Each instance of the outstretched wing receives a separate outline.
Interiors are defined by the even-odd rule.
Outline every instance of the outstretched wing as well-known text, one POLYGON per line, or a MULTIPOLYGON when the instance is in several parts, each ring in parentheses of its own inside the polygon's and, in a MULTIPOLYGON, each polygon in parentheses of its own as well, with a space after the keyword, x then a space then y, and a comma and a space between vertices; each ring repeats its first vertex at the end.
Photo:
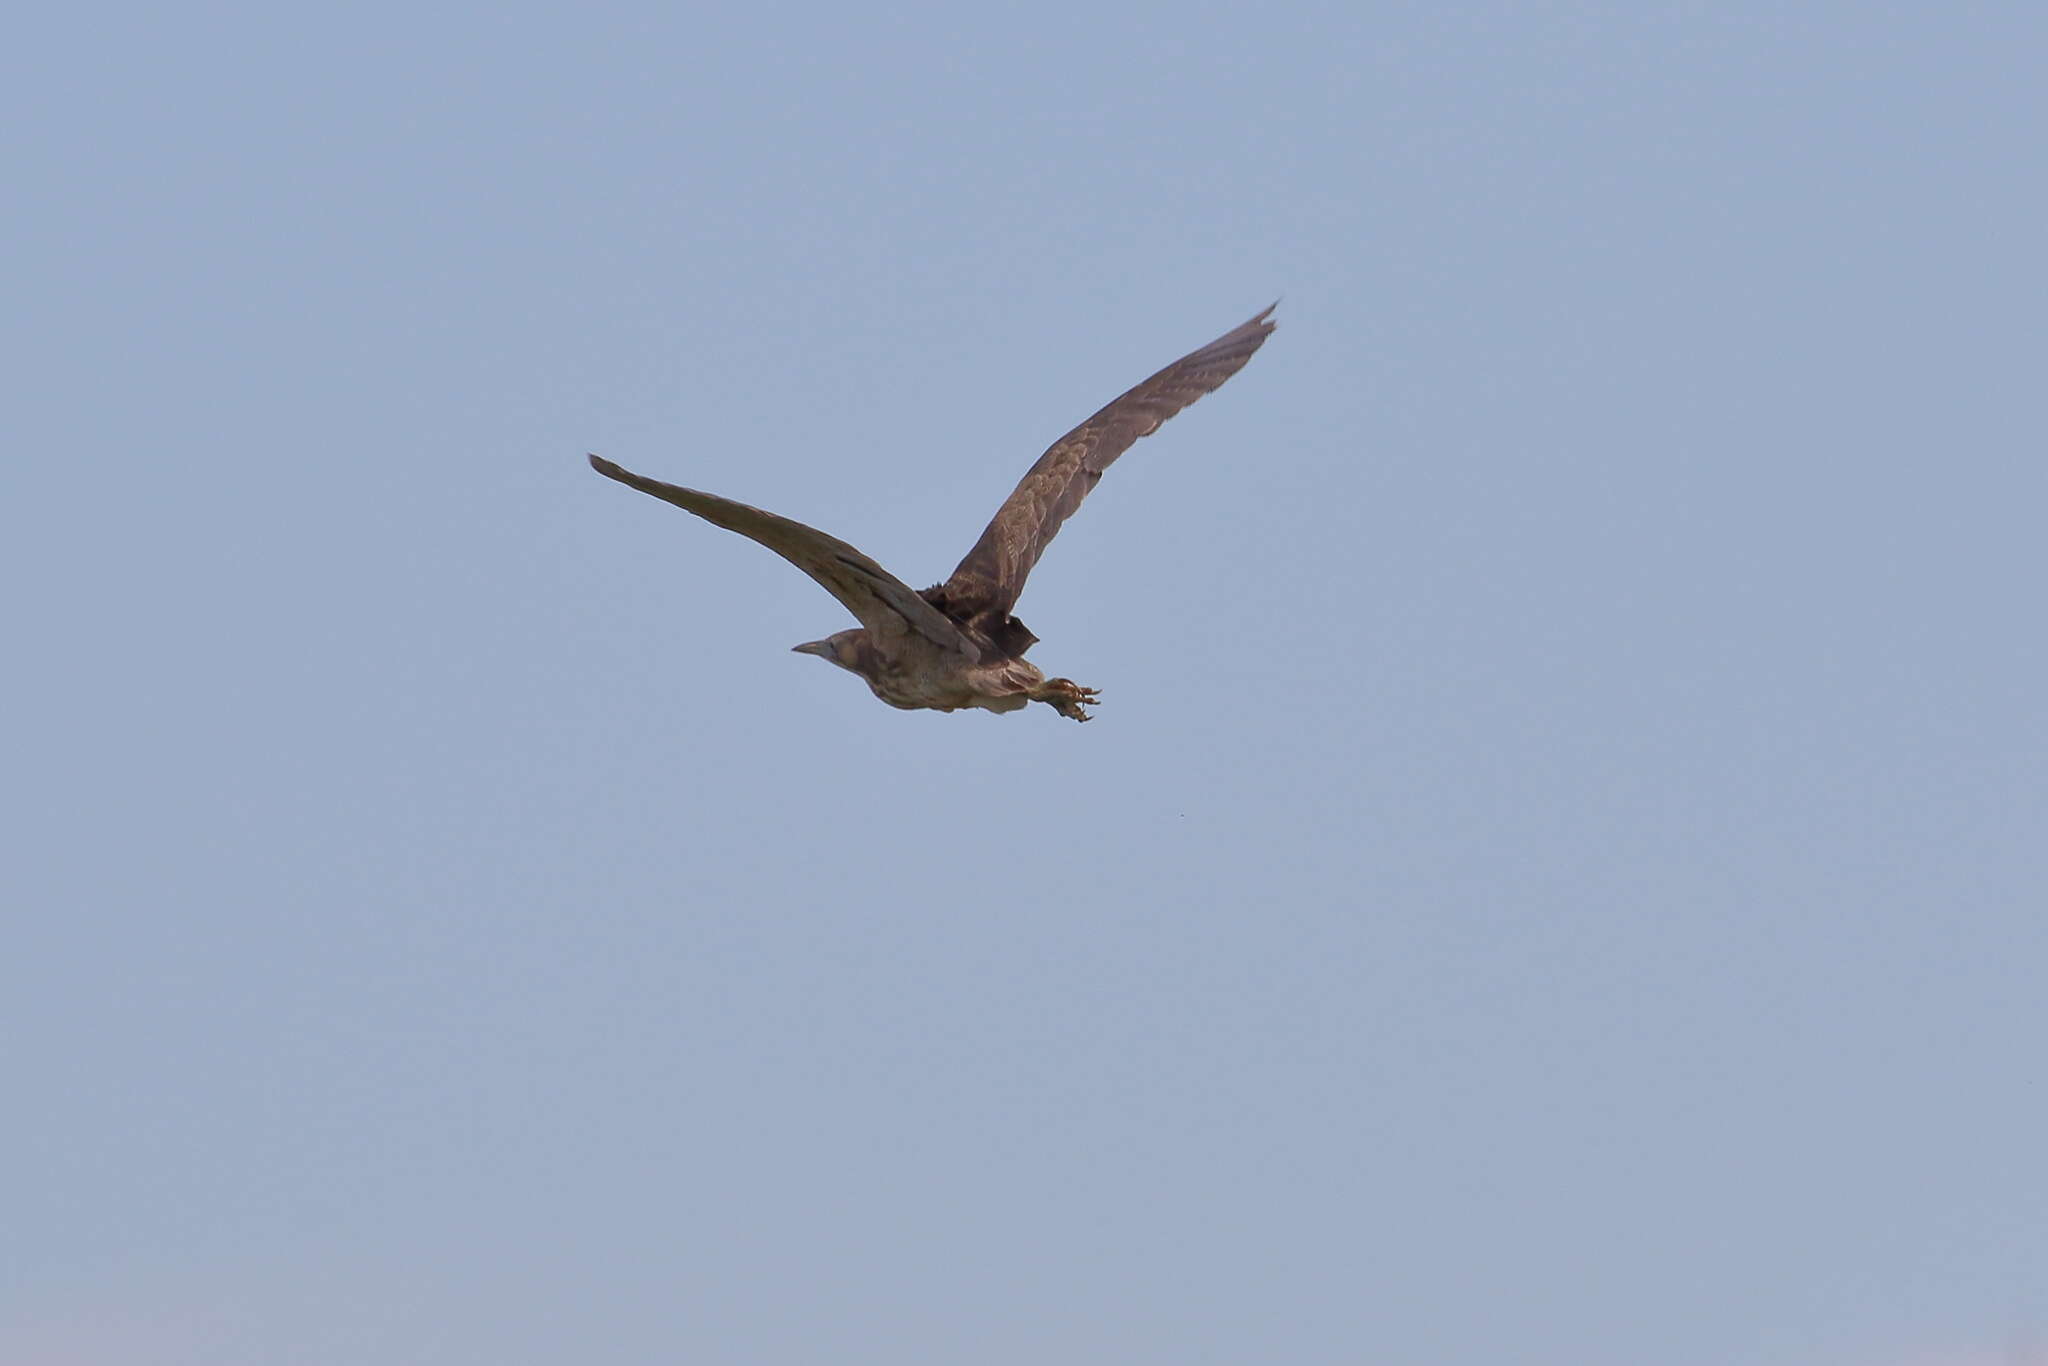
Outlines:
POLYGON ((977 652, 949 619, 907 586, 854 547, 802 523, 714 495, 645 478, 592 453, 589 464, 601 474, 691 512, 716 525, 748 537, 787 559, 832 594, 875 636, 877 645, 887 650, 891 642, 913 633, 944 649, 972 656, 977 652))
POLYGON ((1135 442, 1239 371, 1276 326, 1269 319, 1275 305, 1213 342, 1173 363, 1109 404, 1051 446, 1027 472, 946 583, 933 591, 951 613, 963 619, 1007 616, 1045 548, 1110 465, 1135 442))

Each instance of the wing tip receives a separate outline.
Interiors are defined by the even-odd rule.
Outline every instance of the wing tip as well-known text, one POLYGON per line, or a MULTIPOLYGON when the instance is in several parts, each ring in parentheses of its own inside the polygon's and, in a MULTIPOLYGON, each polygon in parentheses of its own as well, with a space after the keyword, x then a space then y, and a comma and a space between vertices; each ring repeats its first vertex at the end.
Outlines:
POLYGON ((1254 351, 1277 328, 1277 322, 1271 318, 1282 300, 1278 299, 1247 321, 1194 354, 1198 355, 1234 346, 1250 340, 1254 351))
POLYGON ((1211 363, 1228 358, 1234 362, 1229 373, 1233 372, 1258 349, 1277 327, 1277 322, 1271 318, 1281 301, 1277 300, 1244 323, 1184 358, 1176 364, 1211 363))

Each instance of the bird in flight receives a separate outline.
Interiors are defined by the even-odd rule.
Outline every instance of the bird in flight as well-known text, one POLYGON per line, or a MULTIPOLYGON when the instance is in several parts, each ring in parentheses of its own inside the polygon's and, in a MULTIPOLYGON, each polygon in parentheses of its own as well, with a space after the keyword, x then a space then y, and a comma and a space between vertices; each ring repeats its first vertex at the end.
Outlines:
POLYGON ((797 566, 843 604, 862 625, 793 647, 861 676, 879 699, 901 709, 1016 711, 1036 700, 1077 721, 1086 721, 1099 693, 1064 678, 1049 678, 1022 657, 1037 639, 1011 612, 1040 555, 1111 464, 1138 440, 1239 371, 1274 329, 1270 307, 1247 322, 1163 369, 1110 403, 1052 445, 1027 472, 947 581, 915 592, 853 546, 799 522, 717 496, 643 477, 592 453, 588 459, 597 472, 760 543, 797 566))

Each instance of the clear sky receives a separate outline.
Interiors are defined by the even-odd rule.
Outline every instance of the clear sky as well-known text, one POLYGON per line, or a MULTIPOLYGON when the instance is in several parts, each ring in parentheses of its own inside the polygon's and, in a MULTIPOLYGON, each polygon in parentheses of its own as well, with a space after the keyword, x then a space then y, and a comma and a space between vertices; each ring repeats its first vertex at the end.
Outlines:
POLYGON ((2048 10, 2028 4, 1585 4, 224 6, 40 7, 9 30, 6 556, 9 629, 0 1362, 26 1366, 1229 1365, 1998 1366, 2048 1341, 2048 646, 2043 639, 2048 10), (1098 719, 895 712, 794 644, 852 624, 838 604, 764 550, 591 474, 585 451, 820 524, 920 586, 943 577, 1042 446, 1106 399, 1280 296, 1279 331, 1241 374, 1118 463, 1042 564, 1020 606, 1044 668, 1104 690, 1098 719))

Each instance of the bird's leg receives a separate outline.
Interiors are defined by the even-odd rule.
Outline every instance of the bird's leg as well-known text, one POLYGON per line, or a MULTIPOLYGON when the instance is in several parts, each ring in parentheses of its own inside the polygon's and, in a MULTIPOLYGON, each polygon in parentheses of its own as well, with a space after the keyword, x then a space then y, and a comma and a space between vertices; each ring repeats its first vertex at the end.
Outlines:
POLYGON ((1044 681, 1028 693, 1031 699, 1052 705, 1061 714, 1083 723, 1091 718, 1085 707, 1097 704, 1100 695, 1097 690, 1080 686, 1064 677, 1044 681))

